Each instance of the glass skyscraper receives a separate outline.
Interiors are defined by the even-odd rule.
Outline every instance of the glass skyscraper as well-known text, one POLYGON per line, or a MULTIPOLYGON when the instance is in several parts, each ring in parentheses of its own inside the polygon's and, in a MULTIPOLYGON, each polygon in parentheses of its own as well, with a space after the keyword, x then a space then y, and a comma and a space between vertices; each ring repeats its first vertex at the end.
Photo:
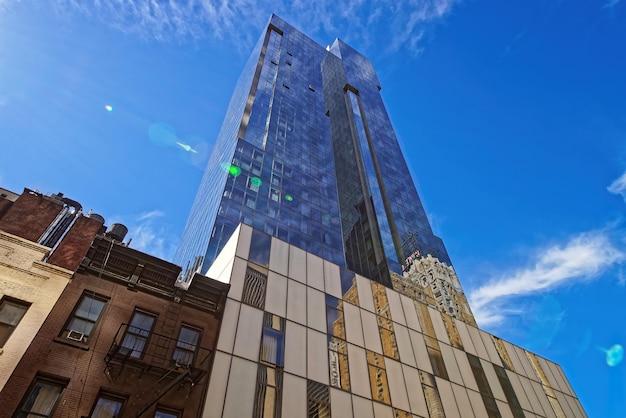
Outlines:
POLYGON ((559 365, 478 329, 442 241, 433 234, 379 93, 380 84, 370 61, 339 39, 325 49, 276 16, 272 16, 239 80, 188 221, 175 261, 185 267, 187 283, 196 271, 230 285, 215 349, 203 417, 374 418, 587 417, 559 365))
POLYGON ((339 40, 324 48, 276 16, 272 16, 251 55, 238 82, 185 228, 175 259, 185 270, 205 273, 236 227, 241 222, 381 283, 391 287, 390 271, 400 273, 408 258, 415 254, 429 254, 450 266, 450 260, 441 239, 433 234, 379 93, 381 87, 370 60, 339 40))

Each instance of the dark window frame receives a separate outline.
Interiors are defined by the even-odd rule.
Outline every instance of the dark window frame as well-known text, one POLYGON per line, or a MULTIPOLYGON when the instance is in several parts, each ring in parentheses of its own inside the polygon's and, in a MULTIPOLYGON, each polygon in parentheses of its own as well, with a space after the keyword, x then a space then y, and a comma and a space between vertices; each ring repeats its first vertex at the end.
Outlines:
POLYGON ((120 408, 116 417, 122 417, 123 415, 125 405, 128 400, 129 396, 124 394, 112 392, 107 390, 103 390, 101 389, 98 394, 94 402, 91 410, 89 416, 91 418, 93 418, 96 411, 97 406, 101 399, 108 400, 120 403, 120 408))
POLYGON ((186 323, 182 323, 180 326, 178 335, 172 358, 173 361, 182 366, 188 366, 190 367, 194 365, 202 340, 203 329, 199 327, 186 323), (189 348, 181 346, 182 343, 186 346, 191 346, 192 344, 181 340, 181 334, 184 328, 185 329, 197 332, 197 339, 196 343, 193 347, 193 350, 189 348), (190 355, 191 361, 186 364, 182 363, 179 363, 179 359, 177 357, 177 353, 181 352, 186 355, 190 355))
POLYGON ((59 335, 60 338, 70 340, 79 344, 88 345, 90 341, 90 337, 95 331, 99 324, 110 298, 90 290, 85 289, 76 302, 59 335), (90 298, 104 303, 95 321, 87 317, 78 316, 77 313, 82 303, 85 298, 90 298), (81 321, 92 323, 92 325, 89 334, 81 333, 80 331, 71 329, 70 325, 75 318, 81 321), (72 332, 76 332, 82 334, 80 341, 71 337, 73 336, 72 332))
POLYGON ((130 358, 141 359, 144 357, 158 319, 158 314, 141 308, 135 307, 129 321, 120 345, 120 350, 132 350, 128 354, 130 358), (154 318, 149 331, 132 325, 134 319, 137 314, 148 316, 154 318), (135 349, 135 344, 131 347, 129 347, 124 345, 130 335, 137 340, 143 340, 144 343, 140 350, 135 349), (146 335, 142 335, 141 331, 147 331, 146 335), (139 353, 138 355, 134 355, 135 351, 139 353), (131 331, 131 328, 139 331, 131 331))
POLYGON ((60 401, 69 382, 69 379, 54 375, 38 374, 33 379, 28 389, 24 395, 20 403, 13 416, 14 418, 39 417, 43 417, 45 418, 54 416, 55 411, 60 401), (46 414, 34 411, 32 409, 40 393, 42 386, 55 387, 60 389, 53 404, 50 408, 50 412, 46 414), (32 404, 26 409, 33 395, 32 404))
POLYGON ((0 335, 0 348, 3 348, 10 338, 15 330, 19 325, 28 311, 32 303, 8 296, 4 295, 0 300, 0 313, 3 307, 9 304, 16 305, 20 307, 25 308, 21 316, 15 325, 7 323, 0 323, 0 325, 6 329, 5 336, 0 335))

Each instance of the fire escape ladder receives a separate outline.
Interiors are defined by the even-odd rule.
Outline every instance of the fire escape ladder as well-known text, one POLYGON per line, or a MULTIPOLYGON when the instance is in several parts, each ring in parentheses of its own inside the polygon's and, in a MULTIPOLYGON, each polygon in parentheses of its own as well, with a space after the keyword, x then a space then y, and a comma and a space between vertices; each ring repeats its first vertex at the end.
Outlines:
POLYGON ((179 374, 176 378, 171 381, 164 387, 135 415, 135 418, 139 418, 142 415, 156 403, 162 397, 170 390, 180 383, 181 384, 184 379, 190 375, 192 369, 188 369, 183 372, 179 374))

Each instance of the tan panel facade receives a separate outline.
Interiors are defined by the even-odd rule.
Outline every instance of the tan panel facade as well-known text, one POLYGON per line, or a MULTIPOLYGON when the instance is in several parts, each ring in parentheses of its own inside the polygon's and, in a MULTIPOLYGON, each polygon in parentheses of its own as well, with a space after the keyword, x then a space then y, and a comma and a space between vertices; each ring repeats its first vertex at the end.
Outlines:
POLYGON ((572 397, 557 365, 480 330, 470 323, 431 307, 424 301, 409 299, 407 295, 385 287, 314 257, 273 238, 271 248, 278 251, 264 258, 250 253, 259 232, 241 224, 231 239, 236 241, 241 234, 249 239, 232 246, 217 258, 220 263, 246 263, 247 268, 275 278, 265 282, 266 296, 260 304, 252 296, 252 276, 233 275, 216 357, 231 358, 233 366, 220 365, 219 373, 213 374, 210 386, 218 391, 208 395, 212 402, 203 416, 230 416, 227 411, 245 411, 245 417, 328 416, 332 410, 344 417, 473 417, 537 417, 585 416, 577 399, 572 397), (257 375, 255 390, 238 380, 244 373, 247 379, 257 375), (258 262, 253 263, 236 255, 245 253, 258 262), (271 270, 273 265, 279 266, 280 272, 271 270), (339 288, 343 297, 337 298, 339 288), (277 312, 286 312, 283 318, 277 312), (276 326, 282 320, 286 325, 276 326), (235 293, 231 289, 244 289, 235 293))

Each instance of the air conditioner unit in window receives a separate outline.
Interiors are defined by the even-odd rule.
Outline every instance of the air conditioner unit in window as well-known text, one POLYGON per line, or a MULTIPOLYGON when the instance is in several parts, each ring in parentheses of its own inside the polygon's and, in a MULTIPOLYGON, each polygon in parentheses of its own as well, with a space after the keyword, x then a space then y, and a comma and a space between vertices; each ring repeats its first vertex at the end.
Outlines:
POLYGON ((82 342, 84 337, 84 333, 78 332, 79 331, 70 330, 66 338, 72 340, 80 342, 82 342))

